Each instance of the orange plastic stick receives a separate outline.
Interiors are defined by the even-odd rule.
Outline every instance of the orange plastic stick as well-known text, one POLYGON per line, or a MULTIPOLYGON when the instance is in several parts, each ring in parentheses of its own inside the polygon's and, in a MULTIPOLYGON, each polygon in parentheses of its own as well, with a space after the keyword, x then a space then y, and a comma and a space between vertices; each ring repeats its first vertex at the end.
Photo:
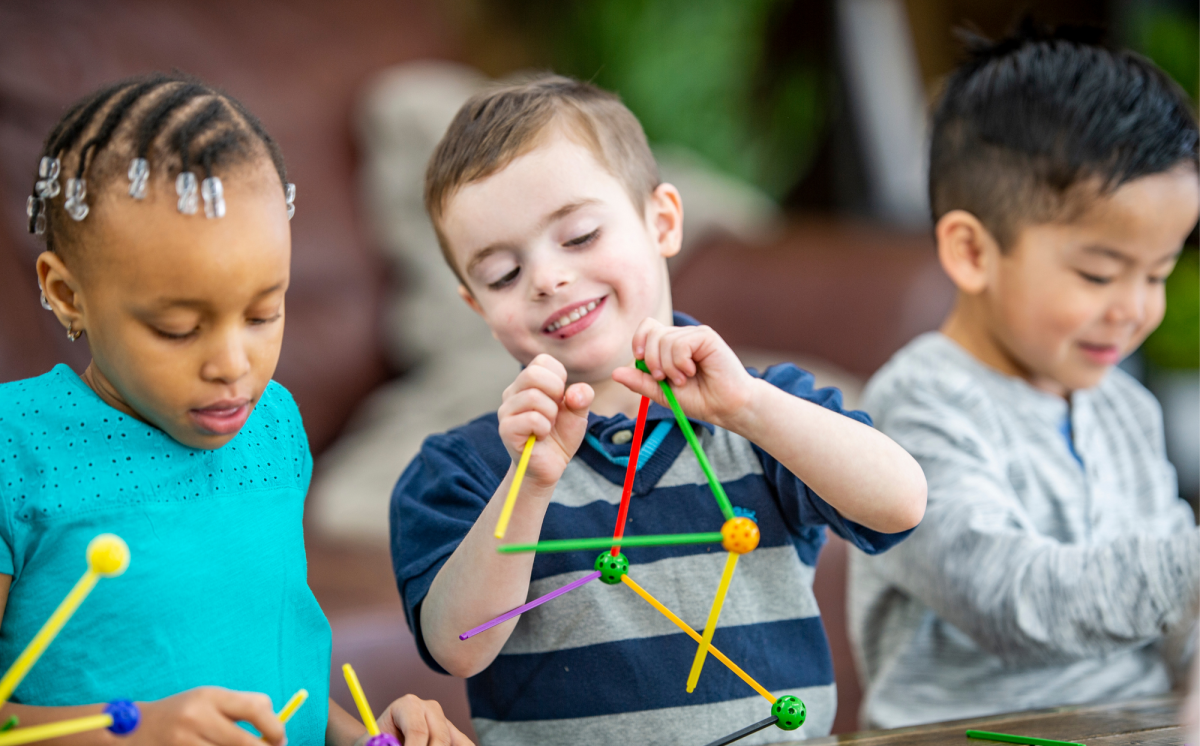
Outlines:
MULTIPOLYGON (((627 574, 620 577, 624 583, 690 636, 697 642, 703 644, 702 637, 660 602, 634 581, 627 574)), ((776 701, 776 697, 758 683, 716 648, 710 645, 709 649, 712 654, 764 698, 773 705, 776 701)))
POLYGON ((688 693, 692 693, 697 685, 704 661, 708 651, 711 647, 711 643, 715 630, 737 562, 739 554, 729 551, 722 576, 704 629, 703 640, 697 651, 687 682, 686 689, 688 693))

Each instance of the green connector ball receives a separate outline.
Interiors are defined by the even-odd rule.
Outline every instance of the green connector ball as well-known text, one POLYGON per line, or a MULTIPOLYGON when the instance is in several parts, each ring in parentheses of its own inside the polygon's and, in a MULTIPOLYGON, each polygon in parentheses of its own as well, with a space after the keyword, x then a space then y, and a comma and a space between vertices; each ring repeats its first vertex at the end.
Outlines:
POLYGON ((771 714, 779 719, 776 724, 781 729, 789 731, 798 729, 806 721, 806 706, 798 697, 786 695, 779 697, 771 709, 771 714))
POLYGON ((629 563, 624 553, 619 553, 614 557, 607 551, 600 554, 594 564, 594 569, 601 572, 600 581, 610 585, 620 584, 622 576, 628 573, 629 563))

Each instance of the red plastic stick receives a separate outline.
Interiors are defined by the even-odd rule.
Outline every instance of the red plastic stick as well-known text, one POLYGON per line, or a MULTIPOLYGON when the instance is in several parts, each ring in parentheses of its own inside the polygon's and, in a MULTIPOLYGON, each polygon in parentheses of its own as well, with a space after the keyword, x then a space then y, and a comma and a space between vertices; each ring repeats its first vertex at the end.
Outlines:
MULTIPOLYGON (((640 448, 643 438, 650 399, 642 396, 640 403, 629 458, 624 484, 614 535, 614 539, 622 538, 625 528, 627 516, 634 480, 636 475, 640 448)), ((620 544, 612 546, 611 555, 615 557, 620 553, 620 544)))

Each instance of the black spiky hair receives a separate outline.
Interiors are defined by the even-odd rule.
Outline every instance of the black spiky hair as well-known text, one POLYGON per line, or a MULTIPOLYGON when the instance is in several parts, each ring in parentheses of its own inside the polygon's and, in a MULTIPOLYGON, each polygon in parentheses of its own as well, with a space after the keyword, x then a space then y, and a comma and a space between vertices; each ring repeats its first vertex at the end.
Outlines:
POLYGON ((1152 62, 1134 53, 1105 48, 1099 29, 1075 26, 1045 27, 1026 16, 1011 35, 994 42, 972 32, 960 32, 967 59, 950 75, 932 116, 929 182, 930 205, 934 223, 950 210, 963 209, 975 215, 1006 250, 1022 225, 1065 219, 1083 206, 1075 196, 1098 197, 1140 177, 1166 172, 1183 163, 1197 164, 1198 126, 1186 93, 1152 62))

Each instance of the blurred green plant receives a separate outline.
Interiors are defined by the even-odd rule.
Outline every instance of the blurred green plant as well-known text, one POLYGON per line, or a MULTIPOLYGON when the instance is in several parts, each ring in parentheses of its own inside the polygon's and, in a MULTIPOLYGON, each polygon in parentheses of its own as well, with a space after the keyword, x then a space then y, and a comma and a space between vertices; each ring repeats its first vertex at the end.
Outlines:
POLYGON ((1184 251, 1166 282, 1166 309, 1163 321, 1142 346, 1142 353, 1146 360, 1156 367, 1166 369, 1195 369, 1200 367, 1200 248, 1193 246, 1184 251))
POLYGON ((1154 3, 1149 3, 1141 6, 1134 18, 1134 44, 1137 49, 1152 60, 1172 77, 1190 96, 1194 105, 1200 101, 1200 31, 1194 4, 1190 13, 1182 8, 1154 3))
POLYGON ((526 23, 534 23, 556 71, 591 81, 618 94, 640 120, 651 142, 680 144, 694 150, 718 168, 750 182, 780 200, 803 175, 812 158, 826 118, 827 78, 809 49, 782 54, 769 43, 777 22, 797 0, 515 0, 526 23))

